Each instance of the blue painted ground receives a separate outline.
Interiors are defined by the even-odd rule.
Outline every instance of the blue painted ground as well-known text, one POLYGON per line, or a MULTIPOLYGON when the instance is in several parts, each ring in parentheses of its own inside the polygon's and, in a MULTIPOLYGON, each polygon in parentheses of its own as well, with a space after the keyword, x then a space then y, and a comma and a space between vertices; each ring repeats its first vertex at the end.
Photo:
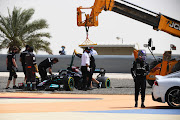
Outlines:
POLYGON ((176 115, 180 115, 180 109, 135 109, 131 110, 114 110, 100 111, 80 111, 83 112, 98 113, 124 113, 139 114, 165 114, 176 115))

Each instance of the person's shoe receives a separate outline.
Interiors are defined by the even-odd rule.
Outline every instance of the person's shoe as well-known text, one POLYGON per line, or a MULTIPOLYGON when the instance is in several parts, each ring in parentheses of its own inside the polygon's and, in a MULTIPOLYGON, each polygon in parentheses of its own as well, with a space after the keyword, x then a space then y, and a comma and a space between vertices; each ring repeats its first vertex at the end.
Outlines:
POLYGON ((30 90, 33 91, 37 91, 37 89, 33 88, 35 89, 30 90))
POLYGON ((87 87, 83 87, 82 89, 83 91, 87 91, 87 87))
POLYGON ((97 87, 97 88, 101 88, 102 83, 100 81, 97 87))
POLYGON ((10 87, 6 87, 5 89, 10 89, 10 87))
POLYGON ((145 106, 143 102, 141 105, 141 108, 145 108, 145 106))
POLYGON ((37 85, 32 85, 32 91, 37 91, 36 86, 37 85))
POLYGON ((30 84, 26 84, 25 88, 27 92, 28 91, 32 91, 31 90, 30 84))
POLYGON ((83 85, 82 88, 83 91, 87 91, 87 85, 83 85))
POLYGON ((134 107, 138 107, 138 102, 137 104, 136 102, 134 107))
POLYGON ((82 87, 78 87, 78 90, 83 90, 83 88, 82 87))
POLYGON ((89 87, 88 86, 87 90, 93 90, 93 88, 89 87))
POLYGON ((87 88, 84 88, 83 91, 87 91, 87 88))
POLYGON ((17 88, 16 84, 14 87, 13 85, 13 89, 17 89, 17 88))

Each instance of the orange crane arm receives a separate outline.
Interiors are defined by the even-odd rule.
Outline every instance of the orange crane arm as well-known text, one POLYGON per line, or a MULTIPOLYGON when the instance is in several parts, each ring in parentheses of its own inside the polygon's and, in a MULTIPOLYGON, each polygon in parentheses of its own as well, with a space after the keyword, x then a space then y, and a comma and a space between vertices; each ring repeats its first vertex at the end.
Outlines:
POLYGON ((119 0, 122 2, 118 2, 113 0, 95 0, 94 4, 93 6, 88 8, 78 7, 77 10, 77 25, 80 26, 98 26, 98 16, 101 12, 103 10, 108 11, 112 11, 123 15, 131 18, 149 25, 153 27, 153 29, 158 30, 160 30, 168 33, 172 35, 180 38, 180 21, 174 19, 166 16, 164 15, 159 14, 133 4, 123 0, 119 0), (91 13, 89 14, 85 14, 86 19, 83 22, 82 17, 83 12, 81 10, 83 9, 92 9, 91 13))
POLYGON ((110 10, 111 12, 114 2, 114 0, 95 0, 94 4, 93 6, 88 8, 84 8, 81 6, 77 8, 77 25, 80 26, 98 26, 98 16, 101 12, 103 10, 110 10), (82 21, 82 16, 83 12, 81 10, 83 9, 92 9, 91 14, 85 14, 86 20, 84 21, 82 21))

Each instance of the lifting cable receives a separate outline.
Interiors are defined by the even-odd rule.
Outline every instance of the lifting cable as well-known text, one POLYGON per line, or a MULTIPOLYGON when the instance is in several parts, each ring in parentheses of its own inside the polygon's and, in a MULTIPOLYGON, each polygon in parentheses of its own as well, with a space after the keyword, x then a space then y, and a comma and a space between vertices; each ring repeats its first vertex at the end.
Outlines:
POLYGON ((86 35, 86 39, 88 39, 89 26, 86 25, 86 22, 85 25, 86 35))

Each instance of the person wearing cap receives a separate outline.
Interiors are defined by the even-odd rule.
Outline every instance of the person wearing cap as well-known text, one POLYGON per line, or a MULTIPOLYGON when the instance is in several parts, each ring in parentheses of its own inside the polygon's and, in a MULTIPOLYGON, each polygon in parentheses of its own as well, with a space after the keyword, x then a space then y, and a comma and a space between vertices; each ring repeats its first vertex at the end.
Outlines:
POLYGON ((66 55, 65 48, 65 46, 61 46, 62 50, 60 51, 59 52, 60 55, 66 55))
POLYGON ((87 87, 90 74, 90 66, 89 68, 90 64, 90 59, 89 55, 90 51, 90 48, 86 47, 82 55, 81 60, 81 68, 83 79, 83 85, 82 86, 83 90, 87 90, 88 88, 87 87))
POLYGON ((26 79, 26 83, 27 87, 26 85, 26 90, 36 90, 36 83, 35 78, 36 80, 36 76, 35 72, 39 72, 38 71, 35 55, 33 53, 33 49, 34 48, 30 47, 29 46, 28 51, 25 57, 26 72, 27 81, 26 79))
POLYGON ((6 89, 9 89, 10 82, 12 81, 12 77, 13 79, 13 89, 16 89, 17 88, 16 85, 17 74, 15 73, 18 71, 18 67, 16 63, 16 54, 18 53, 19 49, 19 48, 15 46, 11 49, 10 47, 9 51, 9 55, 8 53, 6 61, 7 69, 9 72, 9 76, 7 84, 6 89))
POLYGON ((141 90, 141 107, 143 108, 145 107, 144 103, 145 99, 145 95, 146 83, 146 76, 148 73, 149 69, 149 65, 145 62, 146 54, 144 50, 139 50, 138 54, 138 58, 133 62, 133 68, 131 70, 132 75, 134 79, 135 85, 135 107, 139 106, 138 105, 138 99, 139 93, 141 90))
POLYGON ((28 44, 27 46, 26 44, 25 49, 22 53, 21 51, 20 57, 20 61, 22 65, 23 70, 25 77, 24 81, 25 81, 26 84, 26 78, 27 80, 26 74, 26 70, 25 59, 26 55, 28 52, 28 50, 30 46, 28 44))
POLYGON ((94 55, 92 56, 97 55, 98 55, 97 51, 93 49, 95 48, 91 47, 90 46, 91 50, 90 51, 91 55, 94 55))

